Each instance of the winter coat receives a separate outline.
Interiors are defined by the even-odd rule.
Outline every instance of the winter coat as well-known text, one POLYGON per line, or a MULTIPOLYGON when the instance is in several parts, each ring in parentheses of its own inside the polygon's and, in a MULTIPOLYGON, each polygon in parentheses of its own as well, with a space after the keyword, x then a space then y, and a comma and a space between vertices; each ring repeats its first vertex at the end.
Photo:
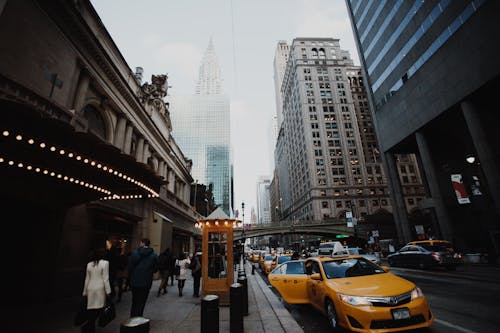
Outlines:
POLYGON ((133 288, 151 288, 153 279, 153 274, 158 271, 158 256, 155 254, 153 249, 149 247, 140 247, 132 253, 128 266, 130 286, 133 288))
POLYGON ((111 290, 109 280, 109 262, 105 260, 99 260, 96 265, 94 261, 88 262, 86 269, 86 275, 83 292, 83 296, 87 296, 87 309, 98 309, 103 308, 106 302, 106 295, 111 293, 111 290))
POLYGON ((200 278, 202 274, 201 266, 201 262, 199 257, 198 256, 194 256, 192 260, 192 265, 191 263, 192 269, 192 276, 195 278, 200 278))
POLYGON ((190 261, 187 257, 186 259, 178 260, 176 260, 175 265, 181 266, 180 267, 180 274, 177 276, 175 277, 179 280, 186 280, 187 278, 188 269, 190 262, 190 261))

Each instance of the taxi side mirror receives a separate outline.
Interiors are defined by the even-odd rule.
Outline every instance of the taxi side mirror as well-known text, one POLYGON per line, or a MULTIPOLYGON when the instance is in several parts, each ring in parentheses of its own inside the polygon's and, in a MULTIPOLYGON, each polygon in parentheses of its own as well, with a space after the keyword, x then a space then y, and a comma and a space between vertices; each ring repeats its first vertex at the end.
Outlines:
POLYGON ((315 273, 311 275, 310 274, 310 278, 313 280, 321 280, 321 276, 320 273, 315 273))
POLYGON ((390 267, 388 266, 381 266, 381 267, 386 273, 390 271, 390 267))

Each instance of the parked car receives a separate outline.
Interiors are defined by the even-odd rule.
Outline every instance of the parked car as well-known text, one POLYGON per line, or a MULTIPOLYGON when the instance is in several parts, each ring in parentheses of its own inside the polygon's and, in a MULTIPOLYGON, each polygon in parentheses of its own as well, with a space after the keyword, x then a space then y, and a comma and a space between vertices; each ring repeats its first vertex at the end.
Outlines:
POLYGON ((434 318, 422 290, 413 283, 388 272, 389 268, 379 266, 360 256, 347 255, 334 257, 312 257, 305 260, 289 261, 280 265, 270 273, 268 277, 271 284, 281 295, 285 302, 292 304, 309 304, 327 316, 330 325, 333 330, 342 327, 350 331, 363 332, 392 332, 430 327, 434 318))
POLYGON ((290 260, 291 260, 291 256, 287 255, 278 255, 276 256, 275 256, 273 261, 271 269, 273 269, 277 267, 278 265, 290 260))
POLYGON ((274 260, 274 256, 267 254, 263 259, 261 267, 262 270, 266 275, 269 274, 272 268, 273 260, 274 260))
POLYGON ((368 253, 365 249, 359 248, 355 247, 357 248, 348 248, 348 250, 349 254, 354 255, 359 255, 372 262, 378 265, 380 265, 380 259, 376 254, 372 253, 368 253))
POLYGON ((410 242, 396 252, 387 257, 390 266, 413 267, 424 269, 432 267, 444 267, 450 270, 454 270, 456 266, 462 263, 462 257, 460 253, 457 253, 451 243, 445 240, 425 240, 423 241, 416 241, 410 242))

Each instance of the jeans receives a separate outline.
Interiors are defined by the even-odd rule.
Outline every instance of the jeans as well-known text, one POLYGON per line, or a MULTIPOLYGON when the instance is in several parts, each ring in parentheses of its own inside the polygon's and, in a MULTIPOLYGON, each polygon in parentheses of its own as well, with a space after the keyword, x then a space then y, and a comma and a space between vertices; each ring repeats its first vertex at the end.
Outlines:
POLYGON ((146 287, 141 288, 135 287, 131 287, 132 293, 132 304, 130 317, 141 316, 143 316, 143 313, 147 299, 149 294, 150 288, 146 287))

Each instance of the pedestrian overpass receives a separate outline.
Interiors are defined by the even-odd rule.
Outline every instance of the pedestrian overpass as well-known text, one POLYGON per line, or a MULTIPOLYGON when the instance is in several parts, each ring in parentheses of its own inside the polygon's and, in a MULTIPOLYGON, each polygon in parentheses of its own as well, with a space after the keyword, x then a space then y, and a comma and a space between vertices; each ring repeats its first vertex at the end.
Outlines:
POLYGON ((236 241, 245 238, 261 237, 262 236, 283 234, 306 234, 324 236, 335 236, 340 234, 359 237, 365 233, 360 232, 359 227, 355 228, 347 226, 345 221, 280 221, 282 222, 265 225, 247 225, 233 230, 233 240, 236 241))

